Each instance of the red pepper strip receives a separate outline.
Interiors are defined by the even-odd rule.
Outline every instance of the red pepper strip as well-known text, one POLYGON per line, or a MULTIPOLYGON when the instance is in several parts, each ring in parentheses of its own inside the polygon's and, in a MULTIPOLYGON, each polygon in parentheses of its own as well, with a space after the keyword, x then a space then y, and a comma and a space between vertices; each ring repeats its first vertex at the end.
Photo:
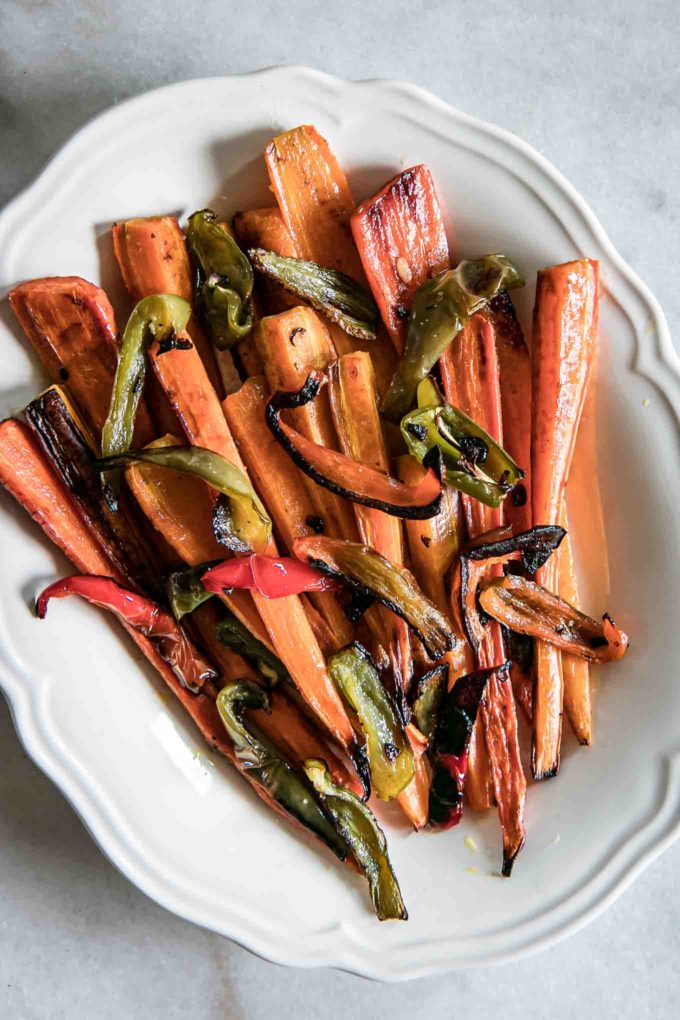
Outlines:
POLYGON ((50 599, 78 595, 93 604, 111 611, 121 620, 153 641, 162 659, 169 664, 181 684, 194 693, 200 692, 205 682, 216 678, 217 674, 201 656, 171 614, 156 603, 121 586, 110 578, 97 575, 74 575, 55 582, 43 591, 36 602, 36 615, 44 620, 50 599))
POLYGON ((256 590, 265 598, 274 599, 311 591, 336 590, 341 586, 335 581, 309 565, 291 557, 276 558, 255 554, 248 557, 227 560, 208 570, 201 578, 201 582, 208 591, 219 593, 236 588, 256 590))
POLYGON ((437 471, 430 467, 425 476, 415 485, 408 485, 390 476, 331 449, 312 442, 283 421, 279 415, 282 410, 299 408, 314 400, 326 379, 322 372, 314 371, 309 374, 303 387, 297 391, 278 391, 271 397, 265 412, 266 421, 274 436, 300 470, 320 486, 355 503, 374 508, 390 515, 410 519, 428 519, 438 515, 442 498, 442 480, 443 468, 439 463, 437 471))

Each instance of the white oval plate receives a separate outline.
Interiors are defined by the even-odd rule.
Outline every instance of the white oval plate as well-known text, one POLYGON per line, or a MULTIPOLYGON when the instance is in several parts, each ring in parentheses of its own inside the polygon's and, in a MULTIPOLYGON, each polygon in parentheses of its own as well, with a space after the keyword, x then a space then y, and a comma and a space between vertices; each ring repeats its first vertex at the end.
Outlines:
MULTIPOLYGON (((680 632, 677 621, 680 539, 677 452, 680 373, 663 314, 652 296, 619 257, 580 196, 542 157, 512 135, 463 115, 415 86, 393 83, 346 83, 306 69, 286 68, 235 78, 193 81, 162 89, 112 109, 78 133, 0 219, 0 294, 27 277, 74 273, 104 284, 124 315, 126 307, 112 260, 108 228, 115 219, 211 206, 223 213, 271 201, 260 152, 275 132, 310 121, 327 137, 348 172, 357 200, 365 197, 401 168, 420 161, 430 164, 462 254, 508 251, 533 282, 537 268, 586 254, 601 261, 606 292, 601 311, 603 352, 599 364, 600 459, 612 570, 610 608, 632 637, 630 654, 602 679, 597 703, 595 747, 579 750, 567 734, 560 776, 530 789, 527 814, 528 840, 510 881, 499 880, 500 843, 497 819, 467 817, 460 828, 441 835, 390 830, 391 853, 410 913, 409 923, 380 925, 371 915, 364 884, 275 819, 228 766, 204 753, 200 740, 114 627, 82 603, 55 604, 42 624, 27 609, 39 583, 67 569, 37 529, 3 492, 0 510, 3 597, 0 611, 1 673, 19 734, 31 756, 68 797, 103 850, 136 885, 168 909, 282 964, 340 967, 368 977, 395 980, 519 956, 554 942, 593 918, 679 833, 680 807, 678 747, 680 632), (480 849, 473 853, 462 841, 470 833, 480 849)), ((16 412, 46 381, 2 302, 2 413, 16 412)), ((531 282, 518 299, 525 322, 534 299, 531 282)))

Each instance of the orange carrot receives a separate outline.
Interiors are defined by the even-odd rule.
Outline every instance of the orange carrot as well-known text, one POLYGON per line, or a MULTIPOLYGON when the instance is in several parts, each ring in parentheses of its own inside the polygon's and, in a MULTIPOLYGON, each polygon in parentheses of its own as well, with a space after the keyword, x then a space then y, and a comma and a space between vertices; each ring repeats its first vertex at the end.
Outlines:
POLYGON ((531 529, 532 523, 530 469, 531 451, 531 357, 513 305, 506 292, 493 300, 489 314, 494 327, 499 373, 504 448, 518 465, 524 470, 525 476, 504 503, 504 514, 516 534, 531 529))
MULTIPOLYGON (((300 600, 295 595, 270 601, 254 591, 253 599, 275 649, 306 701, 335 738, 346 748, 354 744, 354 733, 345 709, 327 671, 324 659, 300 600)), ((185 350, 175 349, 158 356, 157 344, 152 344, 150 351, 150 359, 191 443, 219 453, 240 469, 245 470, 218 400, 195 348, 185 350)), ((272 540, 266 552, 276 555, 276 545, 272 540)))
POLYGON ((422 164, 400 172, 374 196, 361 204, 351 216, 351 227, 366 275, 383 320, 398 353, 403 353, 406 339, 407 317, 416 290, 428 279, 449 267, 449 249, 440 208, 430 170, 422 164))
MULTIPOLYGON (((264 318, 257 324, 256 341, 264 362, 269 388, 273 391, 284 389, 296 390, 301 388, 312 370, 325 371, 336 358, 327 329, 315 312, 303 305, 285 312, 264 318)), ((325 526, 324 534, 356 541, 358 536, 352 505, 306 478, 309 493, 325 526)), ((323 390, 316 400, 290 413, 290 422, 304 436, 315 443, 337 449, 338 441, 334 429, 328 394, 323 390)))
MULTIPOLYGON (((251 248, 261 248, 281 256, 296 258, 300 256, 278 207, 272 207, 244 211, 236 214, 233 221, 234 233, 238 243, 243 250, 251 248)), ((274 314, 296 306, 299 302, 299 298, 285 290, 282 286, 261 275, 256 281, 258 296, 266 314, 274 314)))
MULTIPOLYGON (((107 416, 117 363, 117 328, 113 310, 104 290, 78 277, 53 277, 29 281, 16 287, 9 295, 10 304, 26 334, 53 382, 66 387, 97 438, 107 416)), ((136 420, 135 441, 141 443, 149 442, 155 433, 145 402, 140 402, 136 420)))
MULTIPOLYGON (((346 177, 327 143, 312 126, 301 126, 276 137, 266 146, 265 155, 271 183, 286 226, 292 238, 299 257, 342 271, 361 283, 365 280, 359 256, 351 236, 350 219, 355 207, 346 177)), ((387 336, 381 332, 370 345, 380 396, 384 395, 393 375, 396 362, 393 349, 387 336)), ((337 326, 331 324, 330 331, 338 355, 367 348, 363 342, 352 339, 337 326)))
MULTIPOLYGON (((176 294, 191 303, 193 299, 192 271, 184 237, 175 216, 155 216, 130 220, 112 225, 112 234, 114 250, 126 288, 135 302, 155 293, 176 294)), ((210 379, 219 394, 223 390, 212 344, 197 320, 193 315, 187 329, 192 341, 197 348, 210 379)))
MULTIPOLYGON (((370 356, 365 351, 342 356, 330 369, 330 400, 334 423, 343 453, 347 456, 385 474, 390 472, 377 404, 374 372, 370 356)), ((397 518, 371 508, 355 504, 355 511, 362 541, 396 564, 403 565, 403 539, 401 523, 397 518)), ((406 694, 410 686, 413 669, 409 628, 402 619, 383 609, 381 615, 388 640, 387 650, 391 660, 395 691, 406 694)))
MULTIPOLYGON (((542 270, 538 275, 533 327, 532 360, 532 432, 531 439, 532 511, 534 523, 558 525, 580 419, 596 347, 598 299, 598 264, 587 258, 542 270)), ((534 697, 532 771, 535 779, 551 778, 559 771, 563 693, 562 663, 559 651, 539 640, 535 649, 536 679, 534 697)), ((552 557, 537 574, 536 581, 553 592, 557 586, 556 561, 552 557)))
MULTIPOLYGON (((580 744, 589 746, 592 742, 592 713, 589 661, 562 651, 562 668, 564 691, 564 707, 573 730, 580 744)), ((562 506, 561 525, 567 532, 556 553, 558 559, 557 574, 557 592, 562 599, 579 609, 580 601, 566 505, 562 506)))
MULTIPOLYGON (((263 378, 250 378, 238 391, 227 398, 222 405, 228 423, 254 485, 265 505, 270 508, 276 534, 285 549, 290 555, 295 539, 315 533, 314 525, 318 518, 303 476, 277 442, 266 425, 264 413, 268 398, 268 392, 263 378)), ((329 627, 334 645, 338 649, 352 642, 352 630, 333 593, 327 592, 311 592, 309 598, 329 627)))
MULTIPOLYGON (((503 835, 503 872, 508 875, 525 839, 523 818, 526 788, 520 754, 515 703, 510 680, 502 682, 494 675, 489 682, 480 714, 503 835)), ((499 378, 495 331, 490 321, 479 313, 473 317, 440 359, 442 379, 447 400, 473 419, 502 446, 503 440, 499 378)), ((502 509, 493 509, 462 495, 469 539, 502 525, 502 509)), ((480 652, 478 666, 484 668, 501 664, 505 658, 501 631, 497 625, 489 623, 480 652)))

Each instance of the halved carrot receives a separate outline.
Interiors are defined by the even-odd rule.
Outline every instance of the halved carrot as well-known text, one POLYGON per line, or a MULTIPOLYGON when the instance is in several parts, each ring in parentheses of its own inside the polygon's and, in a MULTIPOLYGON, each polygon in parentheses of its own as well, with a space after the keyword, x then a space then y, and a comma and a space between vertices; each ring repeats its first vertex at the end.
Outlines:
MULTIPOLYGON (((263 318, 256 326, 256 342, 263 358, 268 384, 271 390, 298 390, 303 386, 309 373, 314 369, 325 372, 336 357, 327 328, 315 312, 304 306, 297 306, 291 310, 263 318)), ((324 534, 356 541, 358 534, 352 505, 306 478, 309 493, 324 524, 324 534)), ((315 443, 337 449, 338 443, 333 424, 328 393, 322 390, 317 399, 304 406, 289 413, 290 421, 301 434, 315 443)))
POLYGON ((525 473, 524 477, 504 503, 504 514, 516 535, 532 528, 531 487, 530 477, 531 445, 531 357, 513 305, 507 293, 503 293, 493 301, 489 313, 494 328, 499 372, 504 448, 525 473))
MULTIPOLYGON (((489 682, 480 714, 503 835, 503 872, 508 875, 525 839, 523 818, 526 790, 526 783, 521 762, 515 704, 510 681, 501 682, 495 675, 489 682)), ((473 419, 502 446, 503 440, 499 378, 495 331, 490 321, 484 315, 478 314, 473 317, 440 359, 442 380, 447 400, 473 419)), ((502 508, 493 509, 463 495, 469 539, 502 525, 502 508)), ((478 667, 485 668, 501 664, 505 657, 500 628, 490 622, 480 651, 478 667)))
MULTIPOLYGON (((261 377, 248 379, 238 392, 229 396, 222 405, 227 421, 254 485, 265 505, 270 508, 277 537, 289 555, 296 539, 315 533, 318 517, 303 476, 277 442, 266 424, 264 414, 269 395, 265 381, 261 377)), ((333 593, 327 592, 310 592, 310 600, 323 617, 331 632, 335 644, 339 649, 352 641, 352 630, 333 593)))
MULTIPOLYGON (((112 225, 112 235, 114 251, 126 287, 135 302, 155 293, 175 294, 191 303, 193 299, 192 272, 184 235, 175 216, 153 216, 133 219, 112 225)), ((198 350, 211 382, 218 392, 222 393, 222 384, 212 344, 193 315, 186 329, 198 350)))
MULTIPOLYGON (((301 257, 277 207, 270 207, 244 211, 236 214, 233 221, 233 228, 236 239, 242 249, 261 248, 281 256, 296 258, 301 257)), ((258 297, 266 315, 274 314, 296 306, 299 302, 297 296, 286 291, 282 286, 263 276, 259 276, 256 281, 258 297)))
MULTIPOLYGON (((204 482, 173 471, 148 464, 139 463, 126 469, 126 477, 132 493, 148 519, 168 543, 179 558, 191 566, 225 558, 225 550, 214 537, 212 526, 213 497, 204 482)), ((248 592, 236 589, 229 595, 222 596, 225 604, 257 638, 273 650, 273 645, 248 592)), ((179 439, 169 434, 149 445, 153 447, 177 445, 179 439)))
POLYGON ((363 264, 363 268, 386 327, 398 353, 402 353, 405 346, 408 313, 416 290, 429 278, 449 267, 449 250, 441 210, 428 166, 422 164, 400 172, 375 195, 361 204, 351 216, 351 228, 363 264))
MULTIPOLYGON (((362 284, 365 280, 360 258, 352 239, 350 222, 355 206, 346 177, 325 139, 311 126, 306 125, 293 129, 274 138, 265 149, 265 157, 273 190, 299 257, 342 271, 362 284)), ((391 380, 396 362, 389 338, 381 331, 368 348, 363 341, 354 340, 333 324, 329 330, 338 355, 367 348, 373 357, 379 393, 383 396, 391 380)))
MULTIPOLYGON (((269 601, 254 591, 253 599, 277 653, 307 702, 332 735, 346 748, 354 744, 354 732, 344 707, 327 671, 324 659, 300 600, 294 596, 269 601)), ((157 345, 151 345, 150 359, 165 391, 174 407, 190 442, 219 453, 240 469, 245 470, 217 397, 195 348, 185 350, 175 349, 158 356, 157 345)), ((276 545, 271 541, 267 551, 275 555, 276 545)))
MULTIPOLYGON (((113 310, 104 290, 79 277, 50 277, 25 282, 9 293, 9 301, 24 331, 53 382, 66 387, 97 438, 107 416, 117 363, 117 328, 113 310)), ((144 443, 153 438, 154 431, 146 404, 142 401, 139 406, 136 421, 135 442, 144 443)))
MULTIPOLYGON (((388 475, 389 468, 376 397, 375 377, 370 355, 364 352, 342 355, 329 371, 329 392, 333 420, 343 453, 354 460, 388 475)), ((400 520, 379 510, 356 504, 354 508, 362 541, 396 564, 403 565, 403 534, 400 520)), ((396 689, 406 695, 410 686, 413 668, 409 628, 399 617, 384 609, 380 612, 388 642, 387 651, 390 656, 396 689)))
MULTIPOLYGON (((0 423, 0 481, 41 527, 45 533, 68 557, 79 572, 109 576, 121 582, 115 568, 82 523, 65 487, 47 463, 27 427, 13 418, 0 423)), ((168 664, 161 658, 154 644, 137 630, 124 623, 123 627, 164 682, 187 711, 211 748, 225 756, 251 782, 248 771, 237 758, 219 717, 213 696, 207 693, 193 694, 183 687, 168 664)), ((292 820, 270 797, 259 784, 252 783, 257 794, 282 817, 292 820)), ((275 740, 281 737, 278 728, 271 736, 275 740)), ((282 722, 290 723, 288 715, 282 722)))
MULTIPOLYGON (((564 691, 564 708, 575 735, 581 745, 590 745, 592 741, 592 713, 589 661, 562 651, 562 668, 564 691)), ((557 594, 564 600, 577 608, 581 607, 566 506, 564 503, 560 522, 567 532, 556 553, 558 559, 557 574, 557 594)))
MULTIPOLYGON (((597 328, 599 266, 595 261, 582 259, 539 271, 534 312, 532 354, 532 435, 531 439, 532 511, 534 523, 558 524, 581 414, 595 353, 597 328)), ((532 770, 535 779, 549 778, 559 771, 563 693, 562 663, 559 652, 542 642, 536 642, 536 681, 534 695, 534 738, 532 752, 532 770)), ((536 581, 553 592, 557 586, 556 561, 552 558, 537 574, 536 581)))

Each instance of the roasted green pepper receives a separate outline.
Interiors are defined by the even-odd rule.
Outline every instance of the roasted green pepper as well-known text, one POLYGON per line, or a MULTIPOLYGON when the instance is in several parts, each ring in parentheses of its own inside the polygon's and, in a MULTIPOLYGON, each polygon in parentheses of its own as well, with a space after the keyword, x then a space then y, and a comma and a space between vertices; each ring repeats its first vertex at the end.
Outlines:
POLYGON ((299 297, 339 326, 348 334, 359 339, 369 341, 375 339, 379 315, 377 305, 368 291, 349 276, 337 270, 327 268, 316 263, 278 255, 273 252, 258 248, 248 250, 248 256, 255 270, 269 277, 285 289, 299 297))
POLYGON ((250 333, 253 323, 251 300, 253 285, 253 273, 250 263, 229 233, 219 225, 215 213, 208 209, 196 212, 189 217, 187 231, 187 244, 197 276, 195 297, 198 309, 206 324, 216 347, 225 351, 250 333))
POLYGON ((427 599, 409 570, 388 560, 373 549, 358 543, 322 536, 308 536, 294 541, 294 554, 319 570, 347 585, 359 598, 359 603, 365 605, 372 600, 378 601, 406 621, 419 637, 431 658, 437 661, 457 644, 450 623, 441 611, 427 599))
POLYGON ((388 800, 395 798, 412 780, 414 773, 414 763, 412 749, 396 707, 383 685, 378 672, 368 652, 357 642, 330 657, 328 664, 329 673, 344 699, 356 713, 366 740, 372 787, 379 799, 388 800))
POLYGON ((418 382, 426 377, 440 356, 473 314, 479 311, 501 291, 521 286, 524 282, 518 270, 505 255, 495 254, 475 260, 463 260, 455 269, 444 271, 419 287, 415 294, 409 319, 405 352, 398 366, 382 406, 384 416, 396 422, 410 409, 415 399, 418 382))
POLYGON ((244 722, 244 713, 249 710, 270 710, 267 692, 253 681, 239 680, 227 684, 217 696, 217 707, 222 721, 233 744, 238 761, 252 780, 262 786, 285 811, 324 842, 340 860, 345 860, 348 852, 344 839, 337 832, 329 812, 322 806, 312 786, 302 770, 292 766, 268 740, 244 722))
POLYGON ((192 612, 207 600, 213 597, 214 593, 206 590, 201 582, 201 575, 217 561, 213 561, 189 568, 172 572, 166 579, 165 583, 168 600, 173 613, 176 619, 180 620, 183 616, 192 612))
POLYGON ((465 493, 491 507, 497 507, 525 474, 511 458, 486 432, 464 413, 443 401, 432 379, 427 378, 418 385, 417 394, 418 408, 406 415, 401 422, 401 432, 411 455, 422 464, 434 448, 440 449, 446 470, 446 484, 465 493))
POLYGON ((415 695, 412 706, 414 720, 417 727, 431 744, 436 728, 442 703, 447 690, 448 668, 447 664, 440 664, 425 674, 418 680, 415 690, 415 695))
POLYGON ((95 463, 99 470, 103 471, 136 463, 146 463, 186 473, 201 479, 228 499, 225 503, 217 503, 221 516, 219 532, 215 527, 216 537, 232 551, 241 553, 265 549, 271 534, 271 521, 258 497, 244 473, 219 454, 205 448, 193 446, 168 446, 131 451, 100 459, 95 463))
MULTIPOLYGON (((136 413, 143 389, 146 369, 145 345, 151 340, 156 339, 165 343, 185 328, 191 313, 190 305, 181 298, 171 295, 153 295, 143 299, 137 303, 128 321, 123 334, 108 414, 102 430, 101 446, 104 457, 125 453, 132 443, 136 413)), ((119 472, 106 476, 109 487, 115 491, 118 486, 119 472)), ((111 499, 112 506, 117 502, 112 494, 111 499)))
POLYGON ((408 916, 397 880, 389 859, 386 839, 372 811, 352 792, 333 783, 325 762, 317 759, 308 759, 304 764, 304 770, 349 848, 367 878, 376 914, 379 920, 407 920, 408 916))
POLYGON ((259 672, 273 684, 291 679, 282 662, 270 650, 253 636, 244 624, 239 621, 235 615, 229 613, 217 624, 216 631, 217 638, 221 643, 242 655, 247 660, 252 663, 259 672))

